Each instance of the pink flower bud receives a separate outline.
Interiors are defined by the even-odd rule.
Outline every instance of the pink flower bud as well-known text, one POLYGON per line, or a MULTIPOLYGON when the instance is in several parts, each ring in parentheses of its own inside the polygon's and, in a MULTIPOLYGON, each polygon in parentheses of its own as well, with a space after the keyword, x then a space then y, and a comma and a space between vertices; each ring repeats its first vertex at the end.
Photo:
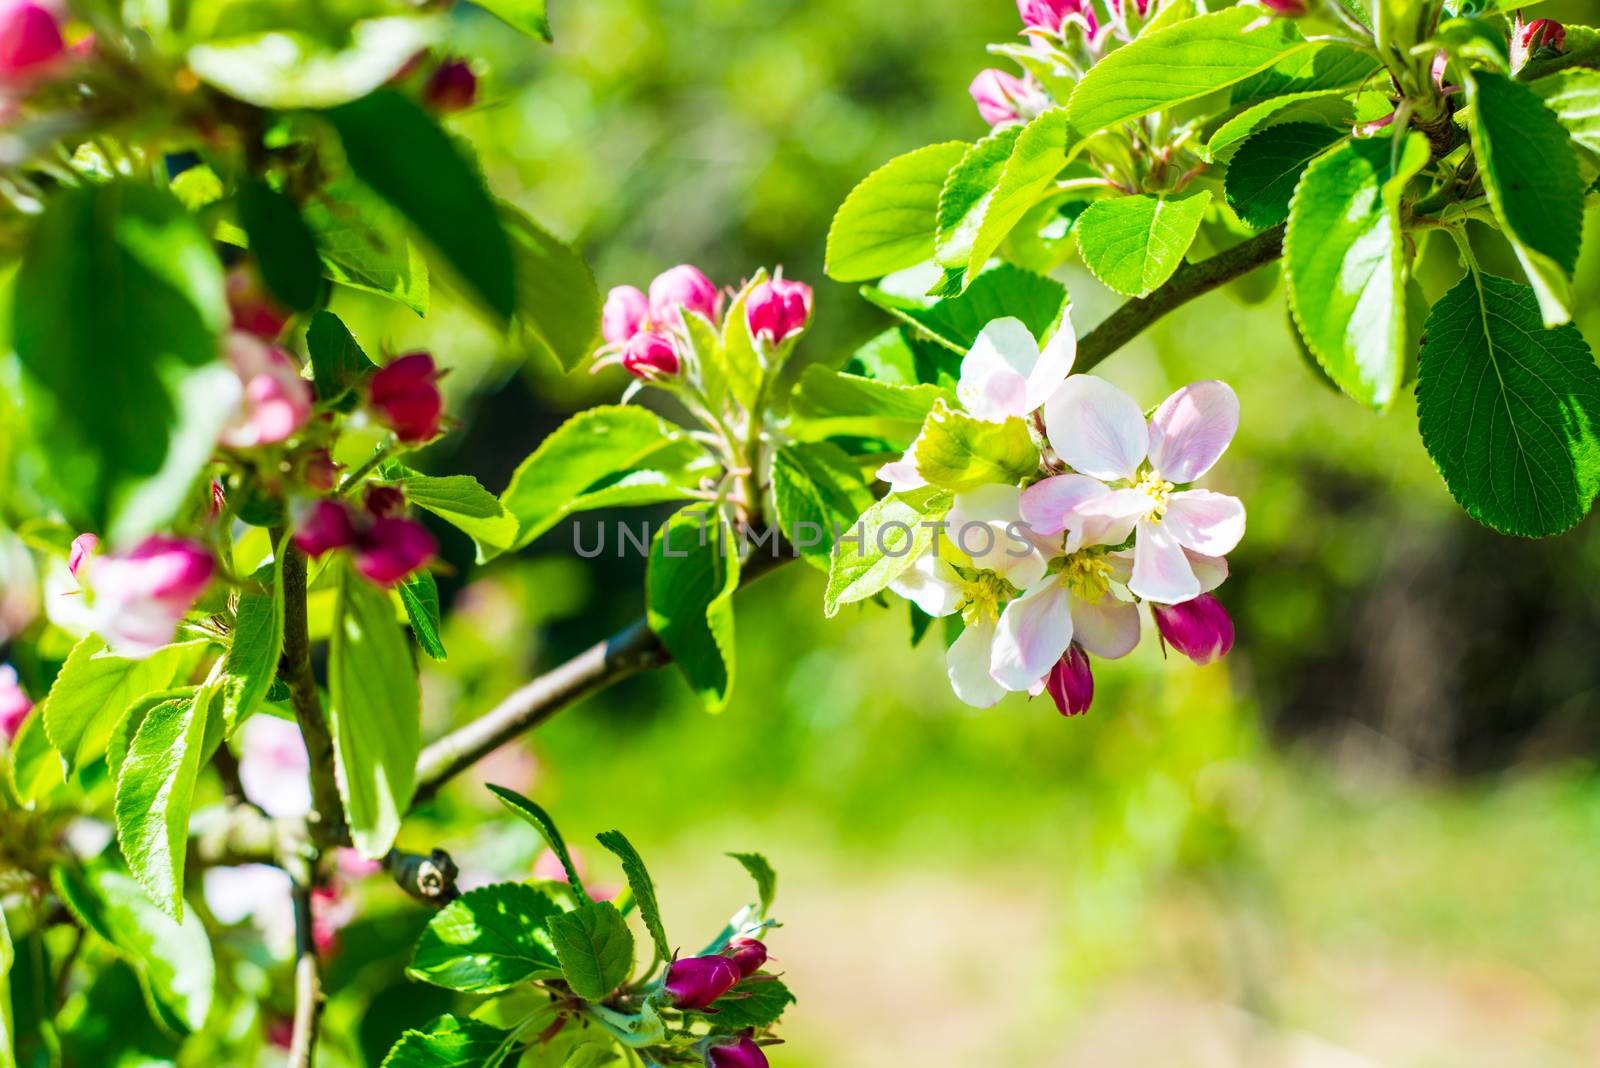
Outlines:
POLYGON ((240 410, 223 430, 219 440, 223 445, 235 448, 249 448, 285 441, 310 419, 314 400, 311 384, 301 376, 293 358, 283 349, 265 342, 251 334, 235 330, 225 336, 225 355, 241 382, 243 397, 240 410))
POLYGON ((1028 82, 1001 70, 990 68, 980 72, 969 86, 969 93, 976 103, 981 117, 992 126, 1029 119, 1041 111, 1047 102, 1040 92, 1028 82))
POLYGON ((141 659, 171 641, 181 620, 211 580, 216 563, 202 545, 157 534, 146 539, 128 553, 99 556, 88 570, 92 607, 93 628, 118 656, 141 659))
POLYGON ((405 499, 403 491, 397 487, 370 484, 366 487, 363 497, 363 504, 369 513, 375 517, 397 516, 403 512, 405 505, 405 499))
MULTIPOLYGON (((1083 27, 1087 37, 1093 40, 1098 34, 1098 21, 1091 0, 1017 0, 1017 6, 1026 32, 1041 32, 1059 36, 1068 21, 1076 21, 1083 27)), ((1116 0, 1112 0, 1113 10, 1119 12, 1120 6, 1116 0)), ((1142 4, 1147 5, 1150 0, 1141 0, 1142 4)))
POLYGON ((1299 17, 1305 15, 1308 9, 1304 0, 1259 0, 1262 4, 1281 17, 1299 17))
POLYGON ((649 287, 650 319, 659 324, 677 324, 681 322, 681 309, 686 309, 715 322, 720 311, 722 296, 713 283, 695 267, 686 264, 674 267, 656 277, 649 287))
POLYGON ((384 424, 394 431, 401 442, 411 444, 429 441, 438 434, 443 412, 443 399, 437 385, 438 374, 432 356, 425 352, 416 352, 399 357, 375 373, 368 386, 369 405, 384 424))
POLYGON ((392 586, 428 563, 436 555, 437 545, 432 535, 420 524, 410 519, 395 517, 381 517, 375 519, 361 537, 356 550, 355 565, 357 572, 369 581, 381 586, 392 586))
POLYGON ((675 344, 671 339, 662 334, 647 330, 637 333, 624 346, 621 359, 624 369, 636 378, 649 379, 673 377, 680 373, 681 365, 675 344))
POLYGON ((276 341, 282 334, 292 314, 288 309, 279 304, 265 286, 253 263, 241 262, 230 269, 226 275, 225 290, 233 328, 250 334, 269 342, 276 341))
POLYGON ((720 1042, 707 1047, 705 1065, 709 1068, 768 1068, 769 1062, 763 1051, 749 1035, 739 1037, 736 1041, 720 1042))
POLYGON ((1541 54, 1559 54, 1564 48, 1566 30, 1562 24, 1552 19, 1543 18, 1524 24, 1520 12, 1516 17, 1512 30, 1510 56, 1512 70, 1517 71, 1530 60, 1541 54))
POLYGON ((675 1006, 682 1009, 703 1010, 733 987, 741 978, 738 966, 732 960, 722 956, 702 956, 675 960, 669 970, 664 985, 675 1006))
POLYGON ((87 575, 80 575, 80 570, 93 554, 97 551, 99 544, 99 538, 94 533, 84 533, 77 536, 71 544, 68 560, 69 571, 81 581, 86 579, 87 575))
POLYGON ((300 478, 308 488, 322 493, 331 492, 337 485, 341 465, 335 462, 326 448, 319 448, 310 451, 303 456, 300 468, 300 478))
POLYGON ((1235 637, 1233 622, 1221 604, 1212 594, 1204 593, 1188 601, 1175 605, 1151 604, 1159 631, 1167 644, 1200 665, 1208 664, 1226 655, 1232 648, 1235 637))
POLYGON ((623 345, 642 329, 649 315, 650 308, 648 300, 643 292, 636 287, 626 285, 614 287, 609 291, 602 313, 602 337, 609 345, 623 345))
POLYGON ((811 314, 813 293, 810 286, 778 277, 761 283, 752 289, 746 300, 746 321, 752 336, 774 346, 803 331, 811 314))
POLYGON ((468 63, 457 58, 440 63, 431 74, 423 90, 423 97, 428 106, 438 111, 447 112, 462 110, 471 106, 475 101, 477 90, 477 77, 468 63))
POLYGON ((768 959, 768 952, 766 946, 758 940, 751 938, 737 938, 730 941, 725 952, 738 968, 742 977, 747 977, 760 969, 768 959))
POLYGON ((352 546, 357 543, 358 535, 348 510, 342 503, 330 500, 322 500, 315 503, 311 510, 294 531, 293 540, 297 548, 308 556, 316 558, 330 551, 352 546))
POLYGON ((0 0, 0 82, 14 83, 36 73, 63 54, 65 46, 56 14, 48 6, 29 0, 0 0))
POLYGON ((1046 679, 1045 687, 1063 716, 1072 716, 1086 712, 1092 703, 1094 687, 1092 672, 1088 658, 1079 645, 1073 643, 1061 659, 1052 668, 1046 679))
POLYGON ((21 688, 17 673, 11 664, 0 664, 0 738, 7 742, 13 740, 33 705, 21 688))

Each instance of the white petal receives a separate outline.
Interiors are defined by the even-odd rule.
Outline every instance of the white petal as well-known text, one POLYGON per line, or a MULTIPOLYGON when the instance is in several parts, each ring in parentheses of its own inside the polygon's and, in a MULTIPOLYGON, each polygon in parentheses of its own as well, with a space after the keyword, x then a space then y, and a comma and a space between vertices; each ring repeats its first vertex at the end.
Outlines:
POLYGON ((916 465, 915 456, 915 443, 897 460, 884 464, 876 471, 876 478, 890 484, 890 492, 901 492, 922 487, 927 484, 916 465))
POLYGON ((1090 653, 1106 659, 1114 659, 1126 655, 1136 647, 1140 638, 1140 614, 1136 605, 1119 600, 1109 595, 1103 595, 1098 602, 1092 604, 1077 597, 1070 598, 1070 609, 1077 642, 1090 653))
POLYGON ((984 327, 962 362, 957 396, 972 415, 982 420, 1000 422, 1011 416, 1025 416, 1030 409, 1027 394, 1028 377, 1039 361, 1040 355, 1037 344, 1025 325, 1017 318, 1007 317, 992 321, 984 327))
POLYGON ((996 626, 994 622, 983 620, 966 628, 950 647, 947 653, 947 674, 953 690, 957 697, 971 706, 983 708, 992 706, 1004 696, 1005 690, 991 678, 989 672, 991 652, 996 626))
POLYGON ((949 564, 930 551, 921 557, 910 568, 888 586, 891 591, 915 604, 926 614, 937 617, 946 616, 955 611, 960 599, 962 586, 959 576, 949 564))
POLYGON ((1221 381, 1207 380, 1185 386, 1170 396, 1152 416, 1149 426, 1149 456, 1152 467, 1163 479, 1179 484, 1192 482, 1209 470, 1226 450, 1237 429, 1239 418, 1239 400, 1231 387, 1221 381))
POLYGON ((1170 494, 1162 523, 1177 542, 1187 548, 1208 556, 1224 556, 1236 547, 1245 532, 1245 511, 1242 502, 1236 498, 1206 490, 1192 490, 1170 494))
POLYGON ((1030 536, 1020 512, 1020 490, 1013 485, 989 484, 956 495, 947 517, 948 527, 945 535, 958 550, 969 557, 976 568, 998 572, 1019 589, 1030 588, 1042 575, 1048 563, 1045 556, 1030 536))
POLYGON ((1199 595, 1200 585, 1182 548, 1163 524, 1145 518, 1138 523, 1132 575, 1128 584, 1130 590, 1139 597, 1167 604, 1180 603, 1199 595))
POLYGON ((1043 407, 1047 438, 1057 454, 1077 471, 1107 480, 1133 479, 1146 452, 1148 434, 1141 410, 1134 400, 1105 380, 1089 375, 1075 375, 1068 378, 1043 407))
POLYGON ((1185 549, 1186 554, 1200 584, 1202 593, 1209 592, 1217 588, 1225 581, 1230 572, 1225 557, 1204 555, 1185 549))
POLYGON ((1051 577, 1009 603, 1001 614, 994 640, 990 666, 990 676, 1010 691, 1024 691, 1043 677, 1065 652, 1073 637, 1073 618, 1067 604, 1069 596, 1062 583, 1051 577))
POLYGON ((1038 361, 1027 375, 1026 391, 1027 407, 1030 412, 1040 407, 1054 395, 1070 373, 1076 354, 1077 340, 1070 318, 1070 307, 1063 312, 1055 334, 1039 355, 1038 361))
POLYGON ((1021 517, 1035 535, 1047 536, 1081 524, 1075 520, 1075 511, 1078 506, 1106 495, 1109 491, 1103 483, 1086 475, 1066 474, 1047 478, 1028 487, 1021 492, 1019 506, 1021 517))
POLYGON ((1155 500, 1148 494, 1138 489, 1126 488, 1108 492, 1100 497, 1083 503, 1076 508, 1074 517, 1078 524, 1084 545, 1118 545, 1125 541, 1133 531, 1137 521, 1150 513, 1155 508, 1155 500))

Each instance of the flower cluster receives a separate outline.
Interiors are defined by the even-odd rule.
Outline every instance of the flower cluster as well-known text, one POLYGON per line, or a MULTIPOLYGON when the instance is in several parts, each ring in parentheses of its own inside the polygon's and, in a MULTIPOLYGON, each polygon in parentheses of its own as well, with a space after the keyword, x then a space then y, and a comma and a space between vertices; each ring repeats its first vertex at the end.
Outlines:
MULTIPOLYGON (((749 936, 731 939, 722 953, 673 960, 661 987, 673 1006, 681 1010, 708 1012, 717 1000, 730 992, 741 981, 756 975, 768 960, 768 950, 762 942, 749 936)), ((705 1049, 705 1064, 710 1068, 766 1068, 768 1060, 751 1036, 747 1035, 713 1040, 705 1049)))
POLYGON ((404 495, 398 488, 370 484, 358 509, 342 500, 326 499, 315 502, 294 532, 295 545, 307 555, 316 559, 333 550, 351 550, 355 571, 370 582, 382 586, 392 586, 428 563, 436 555, 437 545, 431 534, 420 524, 399 514, 405 507, 404 495))
MULTIPOLYGON (((990 483, 957 492, 927 551, 889 587, 932 617, 960 616, 964 628, 948 651, 948 674, 956 696, 977 707, 991 706, 1007 692, 1049 693, 1065 715, 1086 711, 1094 694, 1089 655, 1115 659, 1132 651, 1141 638, 1140 603, 1148 604, 1164 642, 1202 665, 1227 654, 1233 643, 1233 623, 1211 592, 1227 577, 1226 558, 1244 535, 1245 511, 1238 499, 1190 485, 1207 473, 1227 448, 1237 428, 1240 407, 1233 391, 1220 381, 1199 381, 1176 391, 1146 419, 1136 401, 1100 377, 1070 373, 1077 343, 1065 314, 1053 339, 1041 350, 1026 327, 1014 318, 996 319, 984 328, 962 363, 957 395, 970 417, 990 423, 1025 422, 1040 448, 1041 466, 1014 483, 990 483)), ((919 448, 932 432, 927 428, 901 459, 878 471, 897 493, 920 487, 919 448)))

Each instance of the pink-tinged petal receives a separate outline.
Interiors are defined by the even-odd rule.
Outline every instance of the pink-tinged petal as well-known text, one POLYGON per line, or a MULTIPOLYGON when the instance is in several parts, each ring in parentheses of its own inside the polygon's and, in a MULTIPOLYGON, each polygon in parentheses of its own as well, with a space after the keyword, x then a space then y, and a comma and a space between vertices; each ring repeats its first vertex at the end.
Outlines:
POLYGON ((1133 487, 1111 491, 1078 506, 1074 516, 1084 545, 1120 545, 1133 533, 1136 523, 1154 509, 1156 501, 1148 494, 1133 487))
POLYGON ((960 602, 963 584, 952 566, 930 551, 921 557, 888 587, 891 591, 915 604, 919 609, 930 616, 941 617, 952 614, 960 602))
POLYGON ((1208 556, 1185 549, 1185 551, 1197 579, 1200 583, 1202 593, 1207 593, 1219 587, 1228 577, 1229 569, 1226 559, 1220 556, 1208 556))
POLYGON ((1059 457, 1079 472, 1106 480, 1134 479, 1146 452, 1148 436, 1142 412, 1134 400, 1110 383, 1092 375, 1076 375, 1068 378, 1044 405, 1044 419, 1047 438, 1059 457))
POLYGON ((1000 423, 1011 416, 1025 416, 1029 410, 1027 399, 1027 376, 1039 359, 1039 350, 1031 334, 1020 320, 1007 317, 992 321, 984 327, 962 362, 957 395, 968 412, 978 419, 1000 423))
POLYGON ((1067 604, 1069 596, 1062 583, 1052 578, 1046 580, 1009 603, 1002 612, 993 641, 989 675, 1000 685, 1013 692, 1026 690, 1045 675, 1066 650, 1073 637, 1073 618, 1067 604))
POLYGON ((1006 691, 989 675, 991 652, 997 623, 987 620, 981 620, 966 627, 947 651, 947 674, 955 695, 966 704, 981 708, 991 707, 1003 697, 1006 691))
POLYGON ((1027 376, 1026 398, 1028 412, 1039 409, 1060 389, 1070 373, 1076 357, 1077 339, 1070 320, 1070 308, 1063 311, 1056 333, 1040 352, 1038 359, 1027 376))
POLYGON ((1106 659, 1114 659, 1124 656, 1136 647, 1140 638, 1140 615, 1136 605, 1105 595, 1093 604, 1074 596, 1070 599, 1070 609, 1077 642, 1090 653, 1106 659))
POLYGON ((1234 549, 1242 538, 1245 530, 1245 511, 1242 502, 1234 497, 1205 490, 1189 490, 1169 495, 1166 512, 1162 523, 1177 542, 1187 548, 1207 556, 1223 556, 1234 549))
POLYGON ((1106 554, 1103 559, 1110 569, 1110 576, 1112 580, 1126 586, 1131 579, 1133 564, 1133 552, 1129 549, 1106 554))
POLYGON ((630 284, 611 288, 602 311, 601 336, 608 345, 619 346, 631 339, 643 326, 649 315, 648 299, 642 291, 630 284))
POLYGON ((1047 478, 1024 489, 1020 495, 1019 504, 1021 517, 1035 535, 1049 536, 1080 524, 1075 511, 1080 506, 1104 496, 1109 492, 1103 483, 1088 476, 1075 474, 1067 474, 1047 478))
POLYGON ((68 561, 68 568, 72 575, 81 580, 87 577, 79 572, 99 548, 99 539, 95 534, 86 532, 77 536, 71 544, 68 561))
POLYGON ((1043 575, 1049 561, 1024 522, 1020 512, 1020 490, 1013 485, 989 484, 956 495, 947 518, 948 525, 942 537, 971 559, 976 568, 997 572, 1019 589, 1031 588, 1043 575))
POLYGON ((1200 587, 1181 545, 1173 537, 1165 525, 1146 518, 1139 522, 1136 537, 1133 572, 1128 584, 1130 590, 1139 597, 1164 603, 1177 603, 1199 595, 1200 587))
POLYGON ((1207 380, 1185 386, 1166 399, 1152 417, 1149 426, 1149 459, 1154 470, 1165 480, 1178 484, 1191 483, 1206 473, 1228 448, 1239 424, 1239 400, 1231 387, 1221 381, 1207 380))
POLYGON ((882 465, 876 472, 876 478, 890 484, 890 492, 901 492, 922 487, 928 485, 915 464, 915 444, 902 453, 901 459, 882 465))

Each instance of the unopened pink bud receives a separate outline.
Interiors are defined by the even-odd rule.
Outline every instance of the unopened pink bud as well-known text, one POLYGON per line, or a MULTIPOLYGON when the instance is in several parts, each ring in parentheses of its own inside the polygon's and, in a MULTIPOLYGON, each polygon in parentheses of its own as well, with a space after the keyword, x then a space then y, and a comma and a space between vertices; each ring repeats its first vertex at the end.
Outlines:
POLYGON ((707 1047, 705 1063, 708 1068, 768 1068, 769 1063, 763 1051, 749 1035, 743 1035, 735 1041, 720 1042, 707 1047))
POLYGON ((1216 597, 1206 592, 1188 601, 1175 605, 1151 604, 1159 631, 1167 644, 1200 665, 1208 664, 1226 655, 1234 645, 1235 631, 1231 618, 1216 597))
POLYGON ((244 331, 233 330, 226 335, 225 355, 241 382, 243 397, 239 412, 223 431, 219 438, 223 445, 236 448, 250 448, 284 441, 302 427, 312 415, 314 398, 311 384, 301 376, 293 358, 284 350, 244 331))
POLYGON ((623 285, 612 288, 609 292, 603 308, 601 330, 603 339, 610 345, 623 345, 642 329, 649 315, 649 301, 643 292, 634 286, 623 285))
POLYGON ((12 83, 38 73, 66 51, 58 17, 48 6, 28 0, 0 0, 0 82, 12 83))
POLYGON ((23 722, 33 707, 33 703, 21 688, 17 673, 11 664, 0 664, 0 739, 9 742, 14 739, 23 722))
POLYGON ((753 288, 746 300, 746 319, 751 335, 771 345, 776 345, 805 330, 811 313, 813 296, 811 287, 806 284, 775 277, 753 288))
POLYGON ((182 539, 158 535, 147 538, 131 551, 98 556, 87 570, 79 560, 80 584, 86 574, 92 598, 93 628, 116 655, 131 658, 146 657, 172 640, 182 619, 210 582, 216 562, 201 545, 182 539))
POLYGON ((424 351, 401 356, 374 374, 368 386, 369 404, 381 421, 393 431, 401 442, 411 444, 429 441, 438 434, 443 412, 443 397, 437 385, 438 374, 432 356, 424 351))
POLYGON ((477 90, 477 78, 470 65, 463 60, 453 59, 441 63, 431 74, 424 88, 423 95, 425 102, 433 109, 443 112, 459 111, 469 107, 475 102, 477 90))
POLYGON ((1566 34, 1565 26, 1553 19, 1543 18, 1524 24, 1519 12, 1513 26, 1510 53, 1512 71, 1520 70, 1529 60, 1540 54, 1560 54, 1564 47, 1566 34))
POLYGON ((242 262, 229 269, 225 281, 225 290, 233 328, 250 334, 269 342, 276 341, 283 333, 292 313, 278 302, 267 289, 254 265, 248 262, 242 262))
POLYGON ((372 484, 366 487, 363 497, 363 505, 373 517, 387 517, 399 515, 405 510, 405 497, 403 491, 397 487, 372 484))
POLYGON ((722 956, 703 956, 680 959, 672 963, 664 984, 675 1006, 682 1009, 703 1010, 737 984, 741 977, 738 966, 731 960, 722 956))
POLYGON ((977 105, 981 117, 992 126, 1030 119, 1043 108, 1045 101, 1037 89, 1027 82, 1001 70, 990 68, 980 72, 969 85, 969 93, 977 105))
POLYGON ((308 556, 316 558, 328 552, 354 545, 357 540, 357 532, 348 510, 342 503, 330 500, 323 500, 315 503, 310 511, 297 527, 293 535, 295 546, 308 556))
POLYGON ((369 581, 381 586, 392 586, 433 559, 437 551, 437 543, 431 534, 420 524, 410 519, 388 516, 376 518, 362 535, 356 550, 355 565, 357 572, 369 581))
POLYGON ((112 565, 127 569, 129 576, 143 594, 153 599, 188 608, 210 582, 215 566, 212 556, 202 546, 187 540, 154 534, 126 554, 105 558, 94 568, 97 587, 106 581, 105 574, 112 565))
POLYGON ((1308 9, 1304 0, 1259 0, 1262 4, 1278 15, 1284 17, 1299 17, 1305 15, 1308 9))
POLYGON ((676 346, 672 340, 664 335, 653 331, 641 331, 625 344, 621 359, 624 369, 636 378, 649 379, 673 377, 679 373, 681 365, 676 346))
POLYGON ((725 952, 739 969, 741 976, 747 977, 760 969, 768 961, 768 951, 764 943, 752 938, 737 938, 730 941, 725 952))
POLYGON ((722 297, 715 285, 697 268, 686 264, 674 267, 657 276, 649 286, 649 306, 651 319, 656 323, 675 324, 681 322, 681 310, 686 309, 715 322, 720 310, 722 297))
POLYGON ((1052 668, 1046 679, 1046 688, 1062 715, 1071 716, 1086 712, 1092 703, 1094 688, 1093 676, 1087 654, 1074 642, 1063 657, 1052 668))
POLYGON ((331 492, 337 485, 340 465, 336 463, 327 448, 317 448, 305 454, 301 462, 300 476, 307 487, 318 492, 331 492))
POLYGON ((71 544, 68 560, 69 571, 76 577, 81 580, 87 576, 80 574, 80 570, 93 554, 97 551, 99 544, 99 538, 94 533, 84 533, 77 536, 71 544))

